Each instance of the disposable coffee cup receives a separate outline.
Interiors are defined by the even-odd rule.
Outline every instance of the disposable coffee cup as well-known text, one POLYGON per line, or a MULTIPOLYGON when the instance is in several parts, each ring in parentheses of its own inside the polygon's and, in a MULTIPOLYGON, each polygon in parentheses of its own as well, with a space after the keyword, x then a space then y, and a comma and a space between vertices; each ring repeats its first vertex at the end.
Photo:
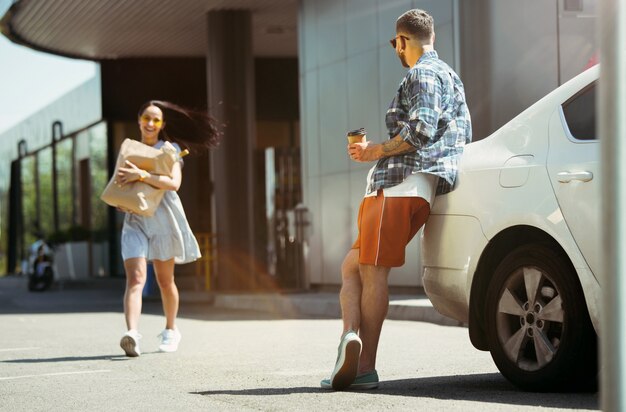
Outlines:
POLYGON ((365 141, 366 132, 365 128, 359 128, 361 129, 356 129, 348 132, 347 137, 349 144, 359 143, 365 141))

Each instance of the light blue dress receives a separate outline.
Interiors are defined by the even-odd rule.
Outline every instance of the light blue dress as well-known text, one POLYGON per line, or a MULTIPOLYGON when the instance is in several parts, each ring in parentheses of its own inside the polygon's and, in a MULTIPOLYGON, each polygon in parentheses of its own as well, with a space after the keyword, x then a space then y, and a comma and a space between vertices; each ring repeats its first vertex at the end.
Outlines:
MULTIPOLYGON (((124 261, 130 258, 145 258, 149 261, 156 260, 168 260, 174 258, 176 264, 182 264, 192 262, 200 258, 201 254, 197 241, 187 221, 182 204, 176 191, 167 190, 153 217, 142 216, 126 212, 122 230, 121 241, 122 256, 124 261)), ((159 149, 165 141, 159 140, 153 147, 159 149)), ((180 147, 173 142, 174 147, 180 152, 180 147)))

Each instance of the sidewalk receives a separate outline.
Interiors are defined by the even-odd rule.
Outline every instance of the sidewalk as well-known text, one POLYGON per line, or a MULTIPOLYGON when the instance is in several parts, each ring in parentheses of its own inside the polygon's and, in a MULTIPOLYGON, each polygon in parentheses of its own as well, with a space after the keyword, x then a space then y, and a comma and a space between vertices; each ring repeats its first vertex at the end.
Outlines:
MULTIPOLYGON (((181 304, 205 304, 224 309, 244 310, 264 312, 269 312, 287 318, 310 318, 314 317, 331 318, 341 318, 341 313, 338 292, 316 292, 285 293, 273 292, 249 293, 230 293, 208 292, 182 289, 179 291, 181 304)), ((459 322, 443 316, 436 311, 425 295, 391 295, 387 319, 413 321, 420 321, 449 326, 464 326, 459 322)), ((55 283, 52 288, 71 290, 89 290, 91 295, 98 290, 106 291, 105 296, 115 292, 119 297, 123 294, 125 282, 124 278, 95 278, 84 280, 67 280, 55 283)), ((26 278, 22 277, 7 276, 0 278, 2 289, 9 288, 16 288, 26 291, 26 278)), ((158 299, 158 295, 146 299, 158 299)))
MULTIPOLYGON (((181 302, 212 302, 213 306, 224 309, 249 310, 276 313, 286 317, 311 317, 340 318, 341 314, 338 293, 322 292, 280 293, 211 293, 191 291, 180 291, 181 302)), ((431 303, 425 295, 391 295, 387 319, 413 321, 420 321, 449 326, 463 326, 462 323, 442 315, 434 309, 431 303)))

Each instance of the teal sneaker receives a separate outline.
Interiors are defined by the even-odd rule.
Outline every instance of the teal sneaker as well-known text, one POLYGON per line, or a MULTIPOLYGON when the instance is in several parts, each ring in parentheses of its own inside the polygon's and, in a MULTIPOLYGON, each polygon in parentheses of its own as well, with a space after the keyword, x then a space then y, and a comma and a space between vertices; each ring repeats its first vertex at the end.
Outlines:
MULTIPOLYGON (((343 334, 338 349, 338 354, 335 367, 328 381, 329 389, 340 390, 348 388, 354 381, 357 374, 362 344, 361 340, 355 332, 350 330, 343 334)), ((324 381, 322 381, 320 386, 325 387, 324 381)))
POLYGON ((379 378, 376 370, 372 371, 357 375, 357 376, 352 384, 348 389, 359 389, 361 390, 374 389, 378 388, 379 382, 379 378))
MULTIPOLYGON (((355 376, 356 377, 352 384, 347 389, 363 390, 374 389, 378 388, 379 382, 379 378, 376 370, 375 370, 355 376)), ((323 389, 333 389, 329 378, 324 380, 322 380, 320 384, 323 389)))

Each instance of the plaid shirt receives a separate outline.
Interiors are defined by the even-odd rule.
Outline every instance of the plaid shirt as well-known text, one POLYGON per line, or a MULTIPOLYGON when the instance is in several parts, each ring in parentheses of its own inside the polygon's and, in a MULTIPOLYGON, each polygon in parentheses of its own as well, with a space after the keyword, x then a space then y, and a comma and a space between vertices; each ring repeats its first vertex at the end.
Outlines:
POLYGON ((440 176, 436 194, 448 193, 453 188, 457 173, 459 159, 465 144, 471 142, 471 118, 466 104, 463 84, 458 76, 446 63, 439 59, 436 51, 430 51, 423 54, 415 65, 409 71, 400 84, 396 95, 392 101, 386 115, 386 124, 390 139, 398 135, 417 149, 415 152, 383 158, 378 161, 369 181, 367 192, 369 194, 378 190, 399 185, 410 174, 422 172, 440 176))

